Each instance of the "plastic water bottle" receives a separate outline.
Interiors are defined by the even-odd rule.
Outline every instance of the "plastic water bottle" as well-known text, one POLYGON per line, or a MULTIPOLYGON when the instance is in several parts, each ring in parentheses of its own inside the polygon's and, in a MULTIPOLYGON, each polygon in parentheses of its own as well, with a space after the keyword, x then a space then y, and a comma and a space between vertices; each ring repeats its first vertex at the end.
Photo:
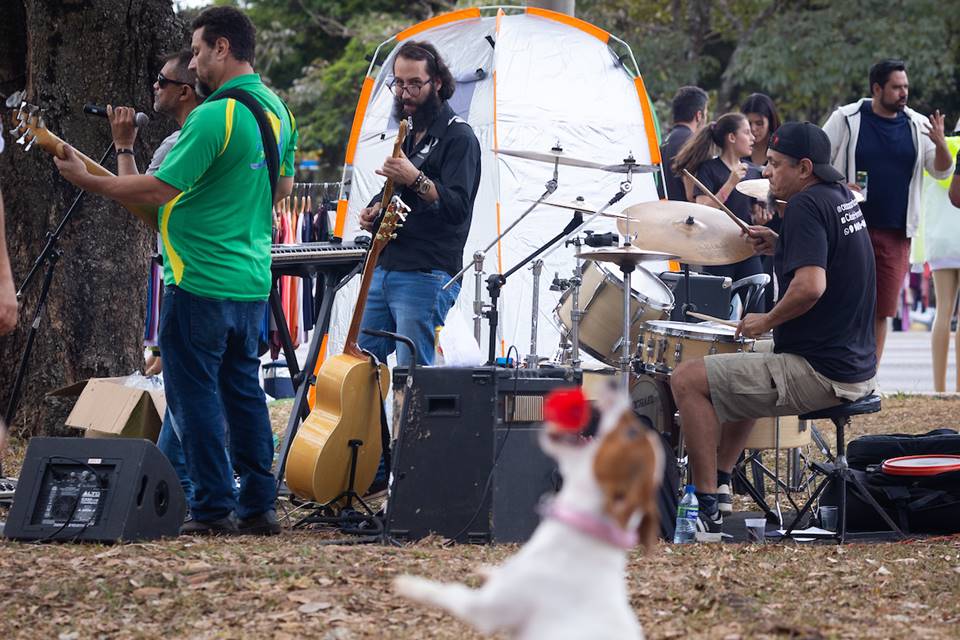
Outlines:
POLYGON ((686 485, 684 495, 678 506, 674 538, 673 543, 678 544, 692 543, 695 541, 696 525, 698 517, 699 508, 698 501, 695 495, 695 489, 694 485, 686 485))

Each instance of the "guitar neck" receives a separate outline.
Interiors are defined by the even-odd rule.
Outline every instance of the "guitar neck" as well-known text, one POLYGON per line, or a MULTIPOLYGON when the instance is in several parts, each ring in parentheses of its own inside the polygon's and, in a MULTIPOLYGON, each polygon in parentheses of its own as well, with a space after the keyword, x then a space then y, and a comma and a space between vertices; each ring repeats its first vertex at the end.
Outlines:
MULTIPOLYGON (((65 148, 67 143, 46 129, 41 130, 37 129, 34 133, 38 145, 46 151, 60 159, 66 159, 65 148)), ((144 205, 120 202, 121 205, 156 231, 157 228, 157 208, 144 205)), ((74 147, 73 152, 84 164, 91 174, 103 177, 114 177, 116 175, 74 147)))

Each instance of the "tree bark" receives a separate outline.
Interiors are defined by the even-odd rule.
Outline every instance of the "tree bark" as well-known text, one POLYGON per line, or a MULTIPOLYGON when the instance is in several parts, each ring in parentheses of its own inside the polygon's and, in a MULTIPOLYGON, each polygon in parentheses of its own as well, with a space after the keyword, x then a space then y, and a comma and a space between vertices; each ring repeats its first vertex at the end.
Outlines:
MULTIPOLYGON (((8 0, 0 30, 0 93, 26 89, 26 100, 44 109, 47 128, 96 160, 111 143, 108 122, 84 115, 80 109, 86 102, 132 105, 152 115, 152 84, 161 66, 160 56, 186 46, 185 31, 173 12, 171 0, 8 0)), ((86 195, 67 224, 58 244, 62 254, 56 265, 45 313, 41 317, 13 429, 24 436, 57 433, 71 404, 44 399, 49 391, 85 378, 124 375, 141 368, 148 260, 156 241, 152 232, 117 205, 97 196, 86 195)), ((78 191, 59 176, 50 156, 37 146, 26 154, 5 131, 8 147, 0 159, 0 176, 6 207, 6 232, 15 283, 19 286, 45 244, 46 234, 57 226, 78 191)), ((18 329, 0 341, 0 414, 5 410, 43 282, 43 267, 23 294, 18 329)), ((156 117, 140 134, 136 147, 138 166, 145 167, 158 142, 176 126, 172 121, 156 117)), ((3 129, 10 129, 10 113, 4 110, 3 129)), ((116 172, 112 156, 103 164, 116 172)))

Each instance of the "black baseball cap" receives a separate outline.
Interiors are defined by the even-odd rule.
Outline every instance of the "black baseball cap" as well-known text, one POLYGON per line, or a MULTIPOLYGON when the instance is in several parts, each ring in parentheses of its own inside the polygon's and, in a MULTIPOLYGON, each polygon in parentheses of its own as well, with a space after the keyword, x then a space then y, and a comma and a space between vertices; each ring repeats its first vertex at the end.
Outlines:
POLYGON ((821 128, 810 122, 788 122, 783 124, 772 134, 768 148, 800 160, 806 158, 813 163, 813 172, 817 177, 826 182, 843 182, 846 178, 830 164, 831 146, 829 138, 821 128))

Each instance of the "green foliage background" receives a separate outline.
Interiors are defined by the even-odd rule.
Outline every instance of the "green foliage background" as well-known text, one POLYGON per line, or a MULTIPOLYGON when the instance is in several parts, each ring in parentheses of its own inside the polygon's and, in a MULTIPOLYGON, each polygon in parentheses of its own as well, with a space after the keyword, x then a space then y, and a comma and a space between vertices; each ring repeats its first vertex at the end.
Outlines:
MULTIPOLYGON (((911 83, 910 106, 926 113, 938 108, 947 113, 951 130, 960 114, 960 36, 960 14, 953 3, 931 0, 582 0, 577 3, 577 16, 610 31, 631 45, 662 122, 669 121, 669 100, 679 85, 696 84, 711 92, 711 113, 718 114, 736 107, 748 94, 758 90, 773 97, 784 119, 807 119, 821 123, 833 108, 868 94, 866 73, 871 63, 886 56, 906 59, 911 83)), ((315 179, 338 180, 360 85, 376 45, 409 25, 443 12, 483 2, 352 0, 248 0, 239 4, 249 12, 259 30, 257 69, 288 99, 301 127, 301 151, 318 157, 322 167, 315 179)))

